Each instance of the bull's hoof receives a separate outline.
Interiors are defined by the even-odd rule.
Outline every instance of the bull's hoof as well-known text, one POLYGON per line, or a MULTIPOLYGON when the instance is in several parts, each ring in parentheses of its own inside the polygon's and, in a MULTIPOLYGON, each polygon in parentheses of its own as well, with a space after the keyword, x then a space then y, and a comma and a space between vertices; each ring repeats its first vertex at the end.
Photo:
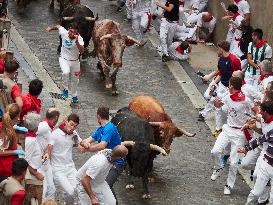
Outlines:
POLYGON ((150 194, 143 194, 142 197, 144 199, 151 199, 151 198, 150 194))
POLYGON ((120 93, 118 91, 112 91, 112 96, 116 96, 120 93))
POLYGON ((132 184, 127 184, 125 188, 128 189, 134 189, 134 185, 132 184))
POLYGON ((112 88, 112 83, 106 83, 106 88, 108 89, 112 88))
POLYGON ((155 182, 155 178, 153 177, 148 177, 148 182, 150 183, 154 183, 155 182))

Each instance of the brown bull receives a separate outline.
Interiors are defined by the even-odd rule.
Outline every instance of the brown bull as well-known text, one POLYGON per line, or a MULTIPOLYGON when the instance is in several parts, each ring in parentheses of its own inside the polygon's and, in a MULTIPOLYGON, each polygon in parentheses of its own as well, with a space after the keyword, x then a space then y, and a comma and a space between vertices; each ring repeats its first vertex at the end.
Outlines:
POLYGON ((152 97, 148 96, 136 96, 129 104, 129 109, 134 112, 141 118, 146 120, 151 123, 150 124, 154 125, 155 131, 155 136, 156 144, 159 146, 164 148, 167 153, 171 152, 170 151, 170 147, 173 140, 173 138, 182 136, 184 134, 187 136, 191 137, 195 136, 195 134, 191 134, 187 132, 183 129, 178 127, 173 123, 171 119, 166 113, 163 107, 160 102, 156 99, 152 97))
POLYGON ((120 24, 112 20, 104 19, 105 20, 95 22, 95 26, 94 26, 92 38, 94 46, 94 50, 93 50, 91 55, 94 57, 98 57, 99 62, 97 66, 104 78, 105 78, 106 88, 112 88, 112 95, 118 95, 117 89, 115 84, 116 80, 116 76, 119 69, 122 65, 122 59, 123 53, 125 48, 131 46, 135 44, 143 45, 135 39, 129 36, 122 34, 120 28, 120 24))

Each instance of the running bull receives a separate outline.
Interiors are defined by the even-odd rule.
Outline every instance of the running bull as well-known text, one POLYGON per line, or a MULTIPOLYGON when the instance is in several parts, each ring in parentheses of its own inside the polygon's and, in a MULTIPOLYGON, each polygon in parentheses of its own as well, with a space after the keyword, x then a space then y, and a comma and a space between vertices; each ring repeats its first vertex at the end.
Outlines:
POLYGON ((160 102, 156 99, 152 97, 148 96, 138 96, 134 98, 133 98, 131 102, 129 104, 129 109, 134 112, 141 118, 149 122, 150 122, 150 124, 154 126, 156 144, 161 147, 168 153, 170 152, 170 147, 172 142, 175 137, 179 137, 183 135, 183 134, 189 137, 192 137, 196 135, 194 134, 189 133, 182 128, 178 128, 172 121, 170 117, 166 113, 163 107, 160 102))
POLYGON ((125 187, 128 189, 133 189, 134 187, 132 180, 132 176, 137 177, 142 177, 143 187, 143 193, 142 198, 150 198, 148 187, 148 176, 151 171, 153 167, 153 161, 157 154, 162 153, 163 155, 167 155, 164 149, 156 145, 153 132, 153 127, 149 123, 138 117, 135 113, 131 111, 126 107, 119 110, 115 116, 111 120, 117 127, 122 139, 122 144, 128 148, 129 152, 126 158, 127 163, 129 167, 129 184, 125 187))
POLYGON ((94 50, 92 52, 92 57, 98 57, 98 61, 97 67, 101 72, 102 76, 105 78, 106 88, 112 88, 112 95, 118 95, 117 89, 115 84, 116 80, 116 76, 119 69, 122 65, 122 59, 123 53, 125 48, 131 46, 135 44, 142 46, 140 42, 133 38, 129 36, 122 34, 120 28, 120 24, 111 20, 105 19, 101 21, 96 21, 93 31, 92 38, 94 46, 94 50), (112 69, 113 66, 113 72, 110 73, 112 69))
MULTIPOLYGON (((59 13, 61 14, 65 8, 71 5, 73 5, 80 4, 80 0, 57 0, 59 3, 60 9, 59 13)), ((54 4, 55 0, 50 0, 49 7, 50 9, 54 9, 54 4)))
MULTIPOLYGON (((87 7, 79 4, 71 4, 65 8, 61 15, 61 26, 62 26, 68 30, 71 25, 72 25, 77 28, 78 31, 82 37, 84 42, 85 51, 86 52, 82 55, 87 56, 86 54, 88 53, 87 48, 89 45, 90 40, 92 36, 92 32, 94 27, 95 20, 98 20, 98 15, 95 19, 93 12, 87 7)), ((58 48, 58 52, 60 52, 61 48, 61 38, 60 40, 60 44, 58 48)))

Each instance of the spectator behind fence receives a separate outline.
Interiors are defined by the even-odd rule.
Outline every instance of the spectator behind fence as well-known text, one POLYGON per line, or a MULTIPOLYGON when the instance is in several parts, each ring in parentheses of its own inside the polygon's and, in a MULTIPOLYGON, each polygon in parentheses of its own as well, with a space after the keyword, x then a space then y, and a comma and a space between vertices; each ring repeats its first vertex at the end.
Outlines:
POLYGON ((15 160, 12 164, 12 176, 6 179, 2 182, 0 184, 0 204, 3 205, 23 205, 26 194, 26 192, 24 186, 24 181, 26 173, 28 166, 28 164, 26 160, 22 158, 20 158, 15 160))
POLYGON ((12 168, 12 164, 14 160, 19 156, 17 155, 23 155, 24 151, 23 150, 19 150, 17 145, 18 139, 17 135, 13 127, 19 116, 20 111, 19 106, 15 103, 8 105, 5 113, 3 117, 3 122, 0 123, 0 176, 0 182, 7 178, 11 176, 12 168))
POLYGON ((6 87, 5 92, 5 97, 4 95, 5 101, 3 98, 0 102, 1 102, 0 108, 1 106, 2 112, 4 112, 5 107, 9 104, 16 102, 19 106, 21 108, 23 104, 21 97, 21 89, 19 86, 14 80, 15 79, 17 75, 17 71, 19 67, 18 61, 12 60, 10 61, 5 62, 5 65, 4 74, 0 75, 0 80, 4 81, 3 82, 3 86, 6 87))
POLYGON ((20 123, 22 124, 24 123, 23 118, 28 112, 34 111, 38 113, 40 113, 41 109, 41 100, 37 97, 41 94, 43 87, 43 83, 41 80, 37 79, 33 80, 32 80, 29 85, 29 91, 27 94, 23 95, 22 96, 23 105, 21 110, 20 119, 20 123))

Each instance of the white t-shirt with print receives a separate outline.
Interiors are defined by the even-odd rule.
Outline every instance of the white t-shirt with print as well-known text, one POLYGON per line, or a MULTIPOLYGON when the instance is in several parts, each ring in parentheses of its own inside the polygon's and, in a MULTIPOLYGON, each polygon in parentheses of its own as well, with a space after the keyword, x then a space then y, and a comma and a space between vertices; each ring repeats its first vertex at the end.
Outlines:
MULTIPOLYGON (((52 134, 50 137, 49 144, 53 146, 51 154, 51 164, 53 167, 74 166, 74 162, 72 156, 72 150, 74 143, 73 138, 74 134, 68 135, 63 132, 60 128, 58 128, 52 132, 52 134)), ((82 141, 82 139, 78 137, 78 142, 82 141)))
POLYGON ((251 113, 251 109, 253 106, 253 105, 250 100, 246 97, 247 98, 243 101, 233 101, 230 96, 231 95, 226 95, 222 100, 224 104, 222 107, 222 110, 227 113, 227 124, 231 127, 241 128, 246 122, 249 117, 244 113, 251 113))
MULTIPOLYGON (((68 31, 63 27, 60 27, 59 30, 59 35, 60 35, 62 39, 61 56, 63 58, 67 60, 71 60, 73 61, 79 59, 79 55, 80 53, 78 48, 76 44, 76 40, 75 39, 71 40, 68 35, 68 31)), ((82 38, 79 34, 78 39, 79 44, 83 46, 84 44, 83 38, 82 38)))
POLYGON ((208 29, 210 33, 212 33, 215 27, 216 23, 216 19, 214 16, 212 20, 208 22, 204 22, 202 18, 203 15, 209 12, 203 12, 199 14, 198 15, 197 22, 197 26, 199 27, 203 27, 208 29))

